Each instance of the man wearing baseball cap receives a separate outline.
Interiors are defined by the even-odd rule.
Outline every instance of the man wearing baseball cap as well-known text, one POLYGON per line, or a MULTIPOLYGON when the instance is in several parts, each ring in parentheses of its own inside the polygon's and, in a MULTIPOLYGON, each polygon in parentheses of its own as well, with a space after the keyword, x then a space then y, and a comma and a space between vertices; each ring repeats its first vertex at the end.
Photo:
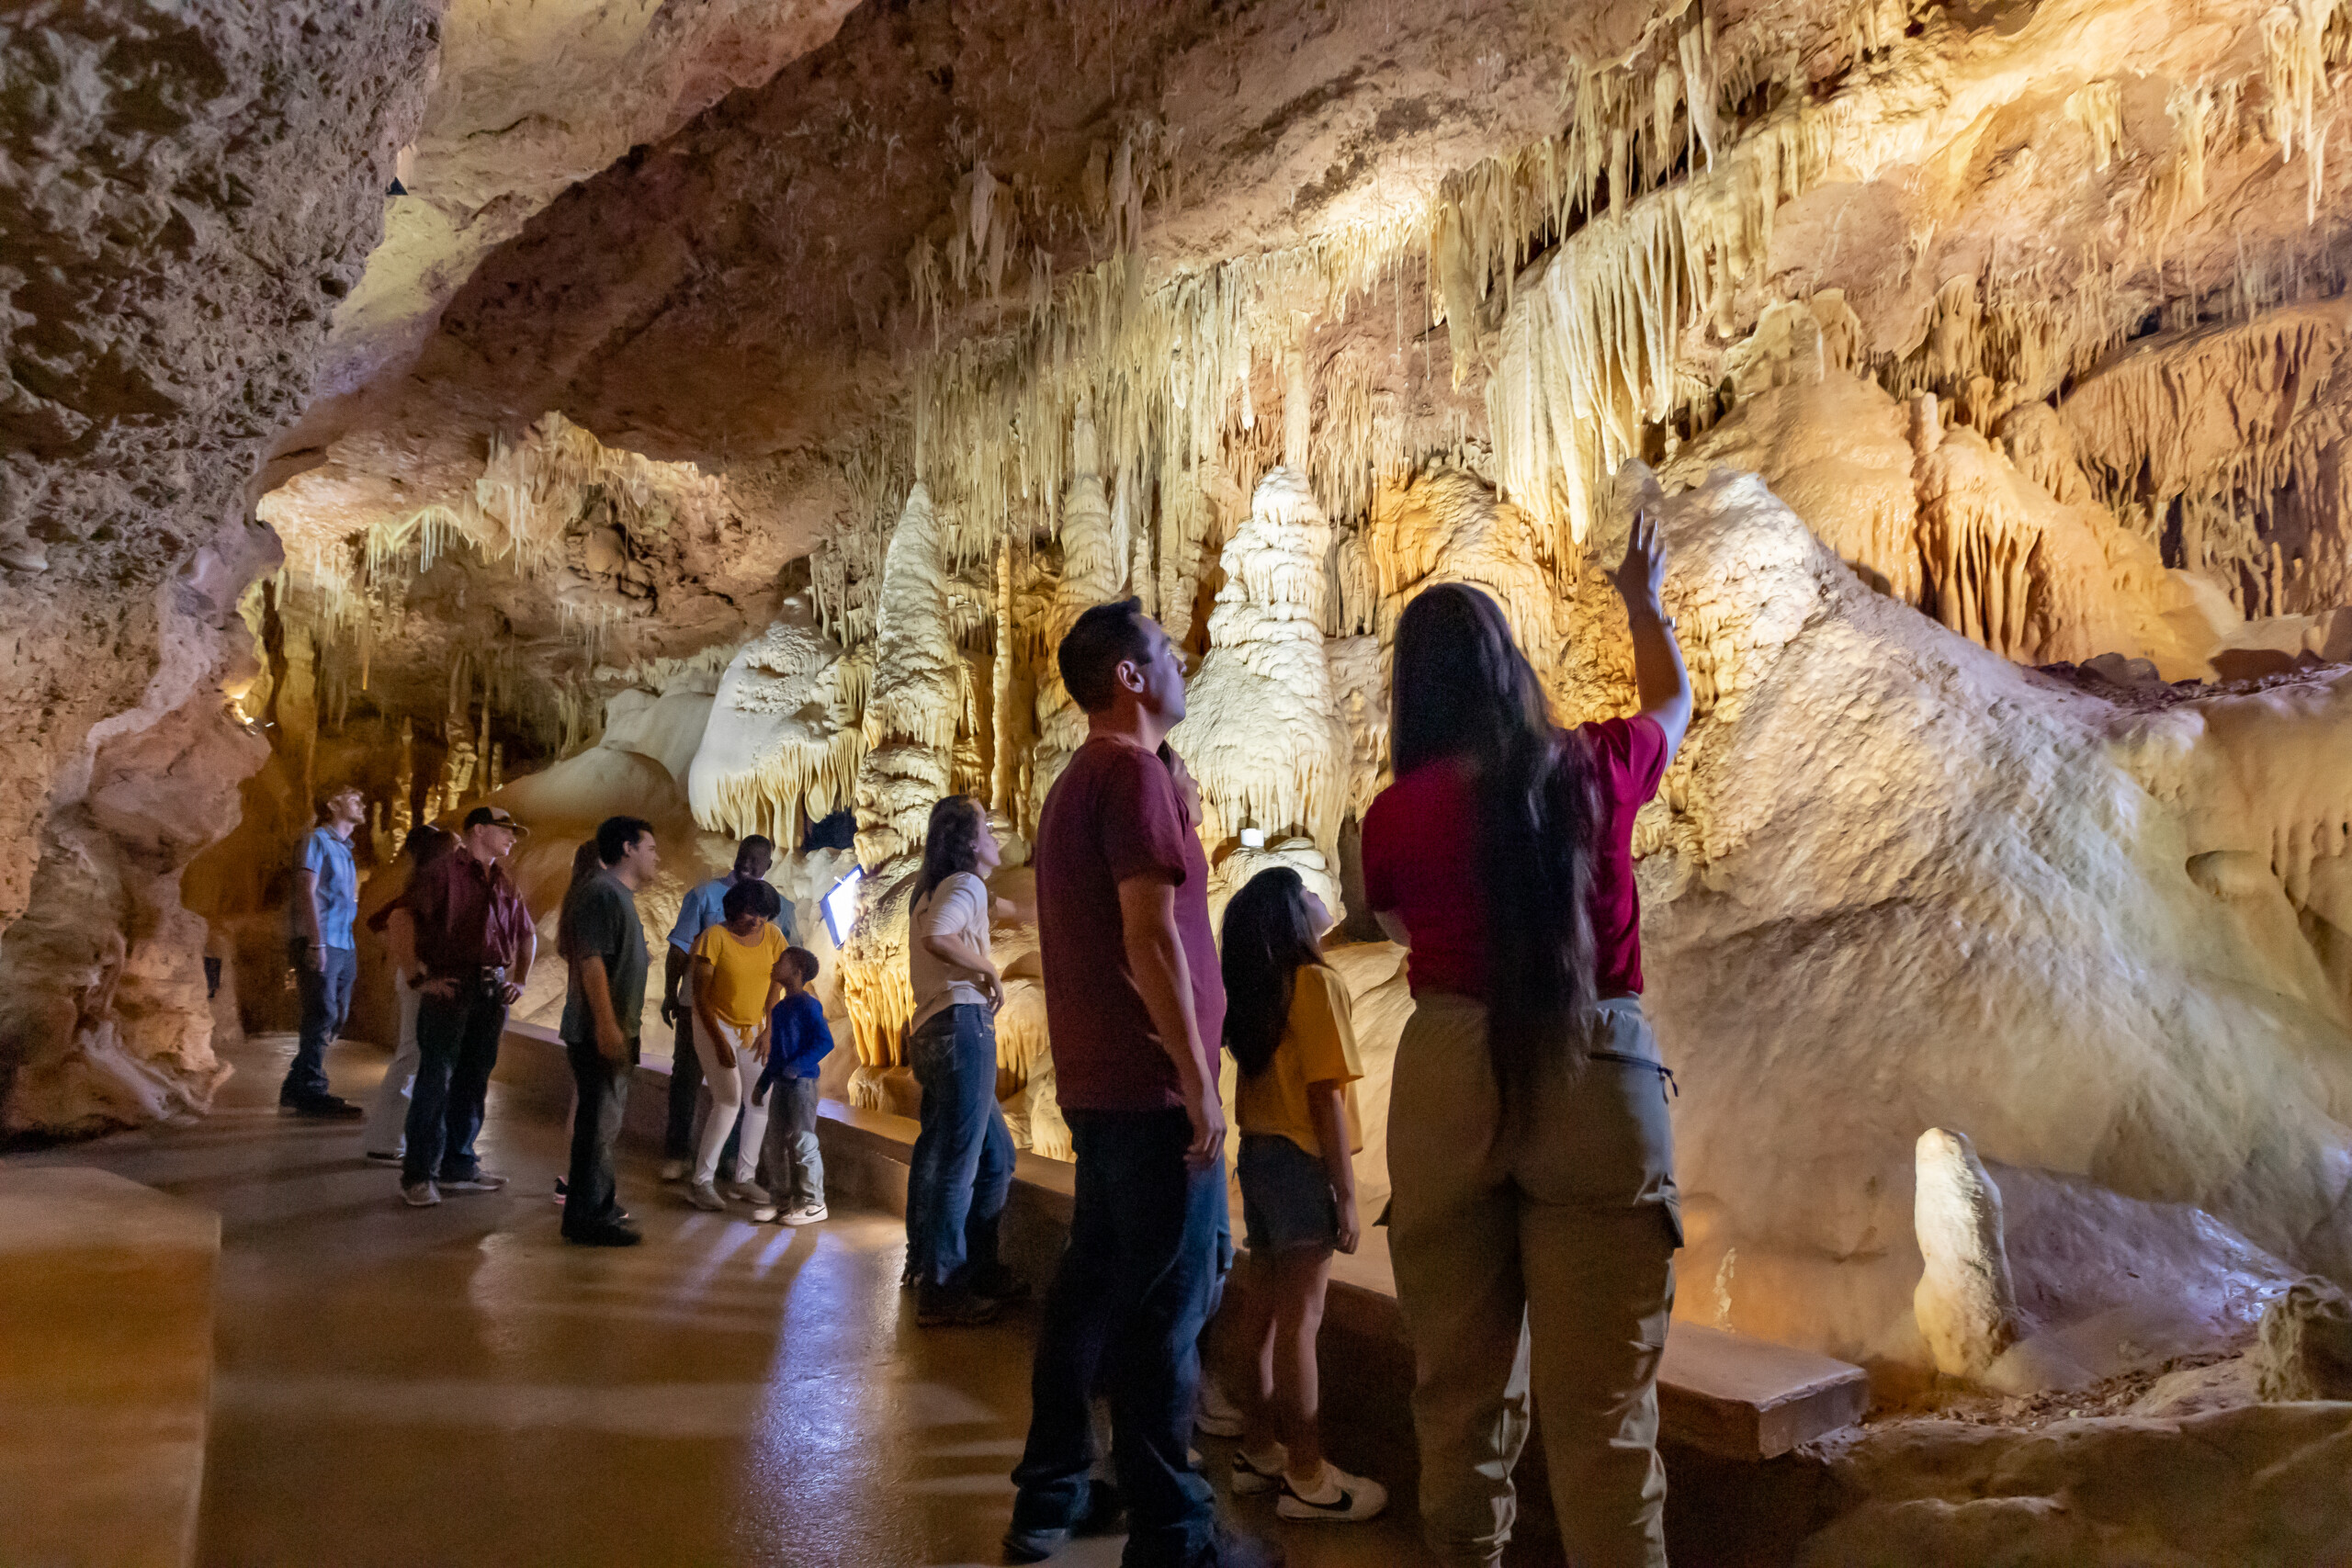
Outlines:
POLYGON ((526 830, 503 808, 484 804, 466 816, 458 849, 420 874, 407 896, 414 926, 416 955, 424 976, 417 984, 419 1068, 406 1124, 401 1192, 405 1202, 419 1208, 438 1203, 445 1192, 488 1192, 503 1188, 506 1179, 482 1171, 474 1149, 508 1008, 521 995, 536 953, 536 929, 523 899, 501 863, 526 830))

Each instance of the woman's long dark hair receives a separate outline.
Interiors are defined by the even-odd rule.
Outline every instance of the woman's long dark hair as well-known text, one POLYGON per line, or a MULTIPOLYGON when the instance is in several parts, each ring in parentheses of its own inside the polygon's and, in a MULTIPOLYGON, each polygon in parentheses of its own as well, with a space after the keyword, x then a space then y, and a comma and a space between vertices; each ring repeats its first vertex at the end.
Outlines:
POLYGON ((1322 964, 1317 935, 1307 911, 1304 884, 1296 870, 1278 865, 1260 872, 1233 897, 1223 916, 1221 969, 1227 1001, 1224 1038, 1244 1077, 1255 1077, 1272 1061, 1287 1022, 1297 970, 1303 965, 1322 964))
POLYGON ((1495 600, 1475 588, 1448 582, 1425 590, 1408 605, 1398 623, 1394 649, 1392 754, 1397 777, 1432 761, 1453 759, 1471 773, 1476 805, 1476 871, 1484 894, 1488 1048, 1507 1108, 1546 1053, 1582 1057, 1584 1027, 1596 1004, 1595 953, 1588 901, 1599 821, 1592 761, 1581 738, 1555 725, 1547 699, 1495 600))
POLYGON ((936 801, 928 819, 922 867, 909 900, 910 909, 946 878, 958 874, 977 874, 979 833, 986 821, 984 809, 975 796, 955 794, 936 801))

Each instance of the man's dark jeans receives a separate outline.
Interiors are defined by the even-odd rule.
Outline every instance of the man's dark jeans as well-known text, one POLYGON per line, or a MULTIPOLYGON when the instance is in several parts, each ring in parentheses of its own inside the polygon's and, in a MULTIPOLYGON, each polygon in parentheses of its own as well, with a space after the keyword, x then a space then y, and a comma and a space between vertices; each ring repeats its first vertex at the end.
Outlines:
POLYGON ((913 1032, 909 1058, 922 1090, 919 1135, 911 1152, 907 1210, 909 1268, 920 1286, 950 1287, 966 1269, 991 1273, 998 1260, 998 1234, 1012 1179, 1014 1150, 996 1098, 997 1060, 993 1016, 986 1007, 964 1004, 943 1009, 913 1032))
POLYGON ((667 1118, 663 1151, 665 1159, 693 1161, 697 1151, 695 1134, 695 1111, 703 1077, 699 1058, 692 1038, 692 1011, 682 997, 674 1037, 667 1104, 667 1118))
POLYGON ((483 1117, 488 1082, 496 1064, 507 1010, 504 1004, 464 991, 454 1002, 425 993, 419 998, 417 1030, 420 1061, 405 1129, 404 1185, 433 1179, 465 1179, 480 1171, 474 1145, 483 1117))
POLYGON ((280 1104, 295 1105, 317 1100, 329 1092, 329 1081, 323 1070, 323 1055, 346 1021, 356 969, 356 951, 330 946, 322 952, 322 968, 311 967, 305 944, 293 943, 292 956, 297 972, 301 1010, 298 1049, 280 1089, 280 1104))
POLYGON ((616 1064, 604 1056, 594 1043, 566 1041, 566 1049, 578 1093, 561 1232, 567 1235, 585 1235, 620 1224, 621 1206, 616 1200, 613 1149, 622 1126, 636 1044, 631 1041, 628 1060, 616 1064))
MULTIPOLYGON (((682 988, 681 1010, 674 1034, 663 1151, 665 1160, 693 1162, 697 1152, 695 1126, 704 1075, 692 1033, 692 1010, 682 988)), ((733 1169, 740 1139, 740 1128, 730 1133, 721 1151, 718 1168, 722 1172, 733 1169)))
POLYGON ((1099 1380, 1111 1397, 1115 1472, 1130 1515, 1126 1568, 1189 1568, 1214 1551, 1214 1501, 1209 1483, 1191 1468, 1187 1453, 1199 1372, 1196 1341, 1204 1322, 1213 1280, 1223 1163, 1195 1173, 1183 1161, 1191 1127, 1183 1111, 1116 1112, 1066 1111, 1076 1153, 1075 1202, 1069 1239, 1043 1305, 1033 1371, 1033 1416, 1023 1458, 1012 1477, 1019 1489, 1012 1515, 1016 1529, 1068 1529, 1086 1510, 1091 1443, 1088 1401, 1099 1380))

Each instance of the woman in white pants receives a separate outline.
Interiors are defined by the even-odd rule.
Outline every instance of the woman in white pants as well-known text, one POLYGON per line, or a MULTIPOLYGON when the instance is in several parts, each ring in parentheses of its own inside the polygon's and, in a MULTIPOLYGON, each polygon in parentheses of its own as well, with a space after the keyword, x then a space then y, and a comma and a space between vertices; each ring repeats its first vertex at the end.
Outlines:
POLYGON ((773 1010, 784 987, 778 971, 788 944, 773 919, 782 909, 779 897, 766 882, 747 880, 729 888, 722 905, 724 921, 705 931, 693 946, 692 989, 695 1047, 711 1100, 687 1197, 697 1209, 723 1211, 727 1195, 757 1207, 767 1204, 769 1196, 753 1183, 769 1108, 750 1100, 749 1089, 759 1081, 766 1063, 773 1010), (741 1128, 733 1178, 723 1197, 716 1183, 718 1156, 740 1113, 741 1128))
MULTIPOLYGON (((368 927, 383 938, 391 960, 398 1014, 396 1050, 369 1103, 363 1133, 363 1147, 368 1158, 379 1164, 400 1164, 405 1150, 404 1126, 420 1056, 416 1031, 419 995, 411 981, 420 967, 415 950, 413 920, 403 891, 369 919, 368 927)), ((455 846, 455 836, 427 823, 412 829, 401 849, 409 881, 455 846)))

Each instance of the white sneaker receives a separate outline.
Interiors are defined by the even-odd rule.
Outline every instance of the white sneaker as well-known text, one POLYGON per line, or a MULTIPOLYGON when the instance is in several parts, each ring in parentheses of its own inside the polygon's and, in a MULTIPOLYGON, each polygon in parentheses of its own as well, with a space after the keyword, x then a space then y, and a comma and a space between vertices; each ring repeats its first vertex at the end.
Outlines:
POLYGON ((1246 1429, 1243 1413, 1225 1393, 1219 1382, 1214 1375, 1204 1373, 1198 1383, 1194 1427, 1204 1435, 1226 1438, 1240 1438, 1246 1429))
POLYGON ((441 1194, 433 1180, 413 1183, 404 1183, 401 1190, 403 1201, 412 1207, 427 1207, 436 1205, 442 1201, 441 1194))
POLYGON ((754 1207, 751 1217, 753 1223, 758 1224, 771 1223, 778 1219, 779 1210, 774 1203, 763 1203, 754 1207))
POLYGON ((660 1179, 664 1182, 673 1182, 684 1179, 689 1171, 689 1163, 683 1159, 670 1159, 663 1162, 661 1168, 660 1179))
POLYGON ((686 1193, 687 1201, 695 1208, 708 1212, 720 1212, 726 1209, 725 1201, 710 1182, 698 1182, 691 1185, 686 1193))
POLYGON ((1271 1457, 1261 1456, 1255 1461, 1244 1449, 1237 1449, 1231 1461, 1230 1491, 1237 1495, 1250 1495, 1274 1491, 1282 1486, 1286 1461, 1286 1450, 1282 1443, 1272 1445, 1271 1457))
POLYGON ((1297 1521, 1359 1522, 1377 1517, 1385 1507, 1389 1494, 1380 1483, 1343 1472, 1326 1460, 1319 1485, 1304 1494, 1284 1475, 1276 1511, 1280 1517, 1297 1521))
POLYGON ((829 1219, 829 1210, 824 1204, 819 1203, 793 1211, 782 1216, 782 1223, 788 1226, 797 1226, 823 1222, 829 1219))

